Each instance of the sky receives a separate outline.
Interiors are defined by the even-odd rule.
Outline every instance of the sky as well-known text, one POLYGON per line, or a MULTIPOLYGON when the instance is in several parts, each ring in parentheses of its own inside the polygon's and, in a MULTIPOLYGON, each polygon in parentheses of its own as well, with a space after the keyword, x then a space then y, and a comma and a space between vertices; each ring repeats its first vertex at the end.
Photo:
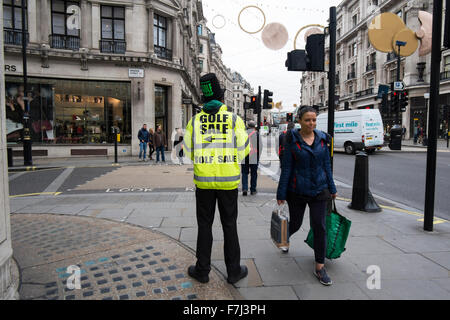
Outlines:
MULTIPOLYGON (((242 0, 203 0, 203 9, 208 28, 215 34, 217 43, 221 46, 223 53, 222 60, 227 67, 240 73, 251 85, 256 94, 260 86, 273 92, 273 102, 282 101, 283 106, 300 105, 301 88, 300 84, 301 72, 288 72, 285 64, 288 52, 294 50, 294 40, 299 28, 311 24, 319 24, 328 27, 329 10, 330 6, 337 6, 342 0, 315 0, 310 1, 298 0, 260 0, 256 1, 242 0), (264 11, 266 18, 266 25, 272 23, 279 23, 285 26, 288 32, 289 39, 287 43, 282 49, 275 51, 266 47, 261 39, 262 32, 251 34, 244 32, 240 27, 238 21, 239 14, 243 8, 250 5, 256 5, 264 11)), ((241 27, 248 31, 256 31, 261 28, 264 22, 263 15, 256 9, 250 8, 243 11, 241 15, 241 27)), ((305 30, 299 34, 297 42, 297 49, 304 49, 305 43, 304 38, 305 30)))

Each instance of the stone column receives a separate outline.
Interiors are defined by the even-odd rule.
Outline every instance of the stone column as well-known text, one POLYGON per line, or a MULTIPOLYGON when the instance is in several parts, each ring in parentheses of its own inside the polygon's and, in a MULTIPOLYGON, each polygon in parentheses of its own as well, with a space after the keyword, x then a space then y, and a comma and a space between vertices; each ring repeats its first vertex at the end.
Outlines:
POLYGON ((100 7, 99 3, 92 3, 92 21, 97 23, 92 23, 92 35, 91 33, 92 39, 92 48, 95 49, 99 49, 99 42, 101 38, 101 20, 100 7))
MULTIPOLYGON (((3 134, 0 134, 0 300, 10 300, 19 298, 17 290, 19 280, 16 272, 17 268, 12 258, 12 252, 10 217, 8 175, 7 170, 7 150, 5 130, 6 125, 5 110, 5 99, 4 95, 5 91, 4 74, 2 71, 0 74, 0 132, 3 134)), ((4 70, 4 66, 3 43, 0 43, 0 70, 4 70)), ((3 26, 3 1, 0 0, 0 22, 3 26)), ((1 38, 3 39, 3 29, 0 33, 1 38)))
POLYGON ((92 33, 90 32, 92 29, 92 9, 91 11, 88 3, 87 0, 82 0, 81 3, 81 17, 80 44, 81 48, 89 48, 91 47, 92 39, 92 33))
POLYGON ((51 33, 51 11, 50 0, 39 0, 40 4, 40 17, 39 21, 40 21, 39 25, 40 31, 40 37, 41 43, 46 44, 50 43, 49 42, 49 36, 51 33))
POLYGON ((146 7, 142 4, 137 4, 135 3, 132 8, 133 15, 133 19, 131 22, 132 29, 127 31, 127 44, 128 42, 128 38, 129 34, 128 32, 132 33, 132 38, 133 44, 131 48, 136 52, 143 53, 147 52, 147 41, 148 23, 146 23, 147 14, 145 9, 146 7))
POLYGON ((34 43, 39 42, 37 27, 37 14, 36 7, 37 5, 36 0, 28 0, 27 8, 28 22, 29 43, 34 43))
POLYGON ((148 5, 147 7, 148 15, 148 42, 147 49, 150 56, 154 53, 154 20, 153 22, 154 16, 154 10, 152 5, 148 5))
POLYGON ((133 7, 131 6, 126 6, 125 9, 125 31, 126 51, 136 51, 136 49, 134 39, 136 38, 135 33, 139 32, 139 30, 135 30, 134 28, 138 28, 135 20, 136 18, 133 13, 133 7))
POLYGON ((180 25, 178 20, 178 16, 175 16, 172 21, 173 21, 172 30, 172 44, 173 56, 173 60, 177 63, 179 63, 180 53, 179 54, 180 40, 180 25))

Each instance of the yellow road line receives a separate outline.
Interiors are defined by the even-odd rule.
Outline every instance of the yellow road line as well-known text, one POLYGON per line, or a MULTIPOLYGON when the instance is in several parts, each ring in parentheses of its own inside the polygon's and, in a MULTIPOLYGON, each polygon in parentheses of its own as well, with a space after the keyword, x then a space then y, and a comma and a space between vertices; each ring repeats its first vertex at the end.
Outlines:
MULTIPOLYGON (((416 220, 418 221, 421 222, 424 222, 424 215, 420 213, 406 210, 398 208, 388 206, 380 205, 380 207, 386 209, 402 213, 407 213, 405 214, 416 216, 421 218, 416 220)), ((439 224, 449 222, 447 220, 439 218, 434 218, 434 220, 433 224, 439 224)), ((347 202, 351 202, 351 199, 341 198, 338 197, 337 200, 345 201, 347 202)))
POLYGON ((57 196, 61 194, 63 192, 44 192, 42 193, 32 193, 28 194, 16 195, 9 196, 9 198, 27 197, 34 196, 46 195, 50 195, 57 196))

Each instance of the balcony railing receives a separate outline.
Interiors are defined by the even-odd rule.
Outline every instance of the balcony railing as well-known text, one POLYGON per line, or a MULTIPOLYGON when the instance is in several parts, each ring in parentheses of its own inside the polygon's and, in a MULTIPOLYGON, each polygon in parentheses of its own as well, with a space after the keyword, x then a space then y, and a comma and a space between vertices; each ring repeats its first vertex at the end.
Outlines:
POLYGON ((157 46, 155 45, 154 47, 155 53, 157 56, 159 58, 171 61, 172 59, 172 50, 169 49, 165 47, 157 46))
POLYGON ((450 71, 444 71, 446 72, 442 72, 440 75, 440 79, 443 80, 450 80, 450 71))
POLYGON ((361 91, 355 93, 355 98, 361 98, 359 97, 369 96, 374 94, 374 89, 372 88, 371 88, 361 91))
POLYGON ((356 77, 356 73, 355 72, 352 72, 348 73, 347 81, 348 80, 357 78, 356 77))
MULTIPOLYGON (((22 30, 17 30, 4 28, 4 44, 9 45, 22 45, 22 30)), ((27 31, 26 33, 26 38, 27 44, 29 41, 29 35, 27 31)))
POLYGON ((388 53, 386 62, 389 62, 395 60, 397 57, 395 53, 393 52, 389 53, 388 53))
POLYGON ((80 46, 80 39, 78 36, 62 35, 50 35, 49 37, 49 41, 51 48, 59 49, 63 49, 76 51, 79 50, 80 46))
POLYGON ((376 63, 370 63, 372 64, 368 64, 366 67, 366 72, 373 71, 371 70, 376 70, 376 63))
POLYGON ((126 41, 122 40, 106 40, 102 39, 101 41, 100 39, 100 52, 104 53, 108 53, 123 54, 126 52, 126 41))

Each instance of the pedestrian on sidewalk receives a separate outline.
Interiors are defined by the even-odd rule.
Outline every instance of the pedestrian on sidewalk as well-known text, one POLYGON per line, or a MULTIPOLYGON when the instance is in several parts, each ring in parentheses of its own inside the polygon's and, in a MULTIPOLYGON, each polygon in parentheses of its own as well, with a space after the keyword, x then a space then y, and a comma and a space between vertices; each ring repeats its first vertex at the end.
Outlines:
MULTIPOLYGON (((328 201, 336 198, 337 192, 332 173, 328 145, 332 143, 329 135, 316 129, 317 114, 314 108, 307 106, 299 110, 298 117, 301 127, 300 131, 292 130, 288 133, 286 148, 283 158, 283 164, 277 192, 277 199, 278 205, 283 205, 287 199, 290 214, 289 231, 290 237, 301 228, 306 205, 310 208, 310 224, 314 234, 314 240, 315 268, 314 273, 321 283, 325 285, 331 285, 332 281, 327 274, 324 265, 326 250, 326 210, 328 201)), ((287 252, 287 248, 282 251, 287 252)))
POLYGON ((287 126, 287 129, 284 131, 279 135, 278 144, 278 153, 280 164, 280 170, 282 167, 282 159, 286 146, 286 139, 288 131, 292 130, 295 126, 294 122, 289 122, 287 126))
POLYGON ((257 176, 259 161, 257 146, 258 140, 260 140, 260 148, 262 148, 262 142, 260 139, 259 133, 256 129, 256 123, 253 121, 248 121, 248 128, 247 132, 250 143, 250 153, 245 159, 242 165, 242 184, 243 196, 247 196, 248 190, 248 176, 251 172, 251 183, 250 187, 251 195, 255 195, 257 192, 257 176))
POLYGON ((163 163, 165 163, 165 155, 166 137, 160 125, 158 126, 157 127, 156 131, 154 134, 154 142, 156 150, 156 163, 159 163, 160 159, 160 152, 161 154, 161 158, 163 163))
POLYGON ((152 128, 150 128, 149 131, 149 159, 152 160, 153 160, 152 155, 153 154, 155 150, 154 143, 154 132, 152 128))
POLYGON ((228 111, 224 102, 224 93, 215 74, 210 73, 200 78, 200 84, 203 94, 203 106, 202 111, 191 119, 187 126, 184 139, 184 150, 194 164, 194 182, 196 186, 196 213, 198 226, 197 247, 196 251, 197 263, 188 268, 188 275, 200 282, 205 283, 209 281, 209 273, 211 269, 211 252, 213 240, 212 229, 217 201, 224 235, 224 254, 226 267, 228 275, 227 281, 232 284, 247 276, 248 272, 247 267, 240 264, 240 248, 237 227, 238 205, 238 188, 240 181, 240 164, 249 153, 250 149, 248 138, 243 120, 238 116, 228 111))
POLYGON ((402 139, 405 140, 406 136, 406 130, 407 132, 405 125, 403 125, 402 128, 402 139))
POLYGON ((140 142, 140 148, 139 157, 139 161, 146 161, 147 145, 149 142, 149 133, 147 130, 147 126, 145 123, 142 128, 139 130, 138 134, 138 138, 140 142))
POLYGON ((178 159, 180 165, 183 165, 183 159, 184 155, 183 146, 183 136, 182 129, 180 128, 176 128, 176 132, 174 144, 174 150, 175 154, 178 159))

